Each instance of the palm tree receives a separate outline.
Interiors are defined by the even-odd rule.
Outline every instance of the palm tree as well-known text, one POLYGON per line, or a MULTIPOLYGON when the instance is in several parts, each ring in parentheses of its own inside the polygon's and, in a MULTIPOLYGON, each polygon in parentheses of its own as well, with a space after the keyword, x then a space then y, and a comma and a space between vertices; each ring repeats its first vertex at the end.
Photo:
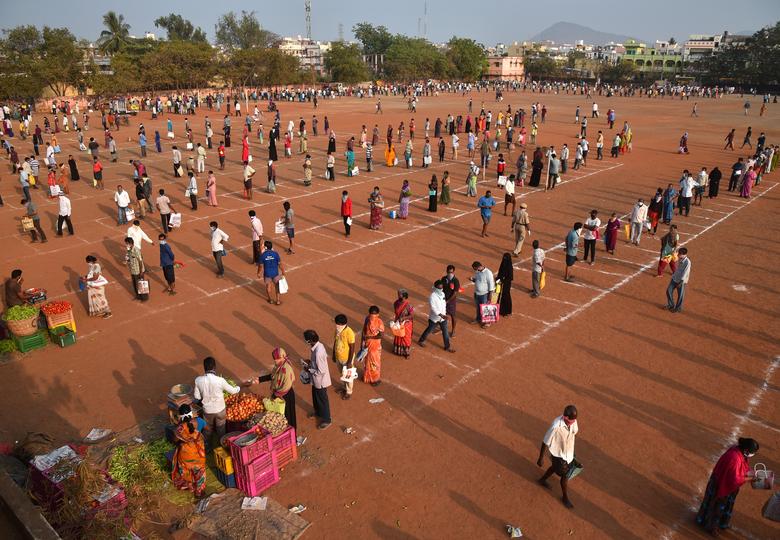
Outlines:
POLYGON ((124 16, 113 11, 109 11, 103 17, 103 23, 106 29, 102 31, 97 42, 100 52, 112 54, 117 52, 126 46, 130 42, 129 33, 130 25, 124 22, 124 16))

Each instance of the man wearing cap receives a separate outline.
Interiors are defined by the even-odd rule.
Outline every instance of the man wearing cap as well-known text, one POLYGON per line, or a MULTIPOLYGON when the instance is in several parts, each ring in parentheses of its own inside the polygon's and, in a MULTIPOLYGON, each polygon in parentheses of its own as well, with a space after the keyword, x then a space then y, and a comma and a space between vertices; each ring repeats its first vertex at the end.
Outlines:
POLYGON ((514 232, 515 242, 515 247, 513 251, 513 256, 518 257, 522 249, 524 241, 527 235, 530 235, 530 223, 527 211, 527 204, 523 201, 517 210, 513 213, 511 230, 514 232))

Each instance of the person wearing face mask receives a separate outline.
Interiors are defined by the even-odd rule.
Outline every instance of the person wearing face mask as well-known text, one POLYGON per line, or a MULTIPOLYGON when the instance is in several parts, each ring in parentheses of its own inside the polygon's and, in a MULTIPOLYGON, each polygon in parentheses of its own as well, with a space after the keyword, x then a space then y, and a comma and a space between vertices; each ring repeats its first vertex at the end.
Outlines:
POLYGON ((560 478, 563 504, 568 508, 574 508, 568 496, 567 483, 574 469, 580 466, 575 459, 575 438, 578 432, 577 409, 574 405, 567 405, 564 410, 562 415, 554 419, 550 427, 543 438, 537 463, 539 467, 543 466, 545 454, 549 451, 551 461, 551 465, 538 481, 543 487, 549 487, 547 481, 549 477, 556 473, 560 478))
POLYGON ((688 249, 683 247, 677 251, 678 258, 677 267, 674 271, 666 293, 667 297, 667 308, 674 313, 682 311, 682 307, 685 294, 685 289, 689 280, 691 268, 691 262, 687 255, 688 249), (676 303, 674 301, 674 293, 676 289, 678 296, 676 303))
POLYGON ((638 247, 642 234, 642 230, 647 219, 648 208, 644 203, 643 199, 639 198, 632 210, 630 221, 630 242, 638 247))
POLYGON ((160 263, 167 286, 164 292, 167 292, 171 295, 175 295, 175 259, 174 254, 170 246, 167 242, 167 236, 161 232, 158 236, 160 255, 160 263))
POLYGON ((375 186, 368 199, 368 202, 370 206, 370 229, 375 230, 379 230, 382 225, 382 211, 384 207, 384 202, 378 186, 375 186))
MULTIPOLYGON (((333 360, 340 369, 343 375, 346 374, 346 370, 353 368, 355 355, 355 333, 347 324, 348 320, 345 314, 338 314, 335 318, 335 335, 333 349, 333 360)), ((353 391, 353 380, 344 381, 344 387, 342 391, 342 399, 347 400, 351 398, 353 391)))
POLYGON ((211 236, 211 250, 217 266, 217 277, 220 278, 224 277, 224 267, 221 259, 227 254, 224 248, 223 242, 227 242, 229 240, 229 236, 220 229, 219 229, 217 221, 210 222, 211 236))
POLYGON ((444 345, 444 350, 454 354, 455 350, 450 346, 450 338, 447 326, 447 304, 445 299, 444 284, 443 280, 437 280, 434 284, 429 300, 430 312, 429 310, 428 326, 418 340, 418 344, 421 348, 425 348, 425 341, 430 333, 438 326, 442 333, 444 345))
MULTIPOLYGON (((258 376, 260 377, 256 380, 261 383, 266 382, 270 382, 271 398, 282 398, 285 402, 284 415, 289 426, 297 430, 297 422, 295 406, 295 392, 293 388, 293 384, 295 379, 295 373, 285 349, 278 347, 272 351, 272 357, 274 364, 270 374, 258 376)), ((246 384, 250 385, 255 382, 249 379, 246 384)))
POLYGON ((349 196, 348 191, 344 190, 342 193, 340 214, 342 218, 344 225, 345 232, 346 238, 350 236, 352 220, 352 202, 349 196))
POLYGON ((735 501, 741 486, 752 478, 754 473, 749 464, 749 458, 754 456, 760 448, 758 442, 751 438, 739 438, 737 445, 730 448, 719 458, 710 476, 699 511, 696 516, 696 523, 715 536, 722 529, 729 529, 735 501))
POLYGON ((324 345, 320 342, 319 337, 316 331, 309 329, 304 331, 304 339, 311 348, 309 363, 304 361, 304 368, 311 374, 312 394, 312 402, 314 406, 314 415, 320 419, 320 423, 318 429, 323 430, 329 427, 332 421, 329 404, 327 389, 331 384, 331 379, 327 359, 327 353, 324 345))
POLYGON ((144 280, 145 267, 142 255, 140 249, 134 245, 134 240, 130 237, 125 238, 126 250, 125 260, 130 272, 136 299, 142 301, 146 301, 150 298, 148 291, 144 293, 139 292, 139 281, 144 280))

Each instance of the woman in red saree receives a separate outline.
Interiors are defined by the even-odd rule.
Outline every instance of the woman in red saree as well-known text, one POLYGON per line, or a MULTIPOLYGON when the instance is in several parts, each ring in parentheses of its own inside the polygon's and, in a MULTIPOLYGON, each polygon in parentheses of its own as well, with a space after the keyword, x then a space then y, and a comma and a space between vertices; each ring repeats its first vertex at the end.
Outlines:
POLYGON ((204 440, 201 431, 206 423, 200 418, 193 418, 193 414, 189 405, 185 404, 180 406, 179 411, 180 422, 175 431, 177 445, 172 462, 172 473, 171 477, 175 487, 181 490, 190 490, 198 498, 204 495, 206 484, 206 456, 204 440))
POLYGON ((701 505, 696 518, 696 522, 711 534, 716 535, 720 529, 729 529, 735 500, 740 488, 752 475, 748 460, 758 451, 759 445, 754 439, 746 438, 739 438, 737 446, 733 446, 722 455, 716 464, 709 479, 701 505))
POLYGON ((605 239, 606 249, 610 254, 614 255, 614 253, 619 232, 621 226, 621 222, 614 211, 606 224, 605 231, 605 239))
POLYGON ((395 322, 400 324, 404 331, 404 337, 394 336, 393 347, 394 354, 408 358, 410 354, 411 350, 413 330, 413 315, 414 309, 408 299, 408 292, 404 289, 398 289, 398 298, 394 303, 395 322))
POLYGON ((249 146, 248 137, 244 135, 242 142, 242 162, 248 162, 249 158, 249 146))
POLYGON ((379 308, 376 306, 370 306, 368 315, 364 322, 362 347, 366 349, 367 353, 365 357, 365 367, 363 379, 365 383, 369 383, 373 386, 379 385, 381 381, 381 358, 382 346, 381 342, 382 334, 385 330, 384 325, 379 316, 379 308))
POLYGON ((49 187, 49 191, 48 198, 56 198, 56 195, 52 195, 52 190, 51 188, 57 185, 56 174, 56 169, 52 165, 48 169, 47 178, 47 182, 49 187))

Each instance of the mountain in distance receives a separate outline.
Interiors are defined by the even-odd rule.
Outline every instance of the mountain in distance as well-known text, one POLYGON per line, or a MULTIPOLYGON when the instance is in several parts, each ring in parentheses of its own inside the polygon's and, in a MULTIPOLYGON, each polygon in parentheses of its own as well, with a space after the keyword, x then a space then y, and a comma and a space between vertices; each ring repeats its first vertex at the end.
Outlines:
POLYGON ((628 36, 603 32, 581 25, 573 23, 560 21, 554 24, 542 31, 532 37, 531 41, 537 42, 542 41, 552 41, 556 43, 562 43, 573 44, 578 40, 583 40, 585 44, 602 45, 610 42, 623 43, 632 37, 628 36))

